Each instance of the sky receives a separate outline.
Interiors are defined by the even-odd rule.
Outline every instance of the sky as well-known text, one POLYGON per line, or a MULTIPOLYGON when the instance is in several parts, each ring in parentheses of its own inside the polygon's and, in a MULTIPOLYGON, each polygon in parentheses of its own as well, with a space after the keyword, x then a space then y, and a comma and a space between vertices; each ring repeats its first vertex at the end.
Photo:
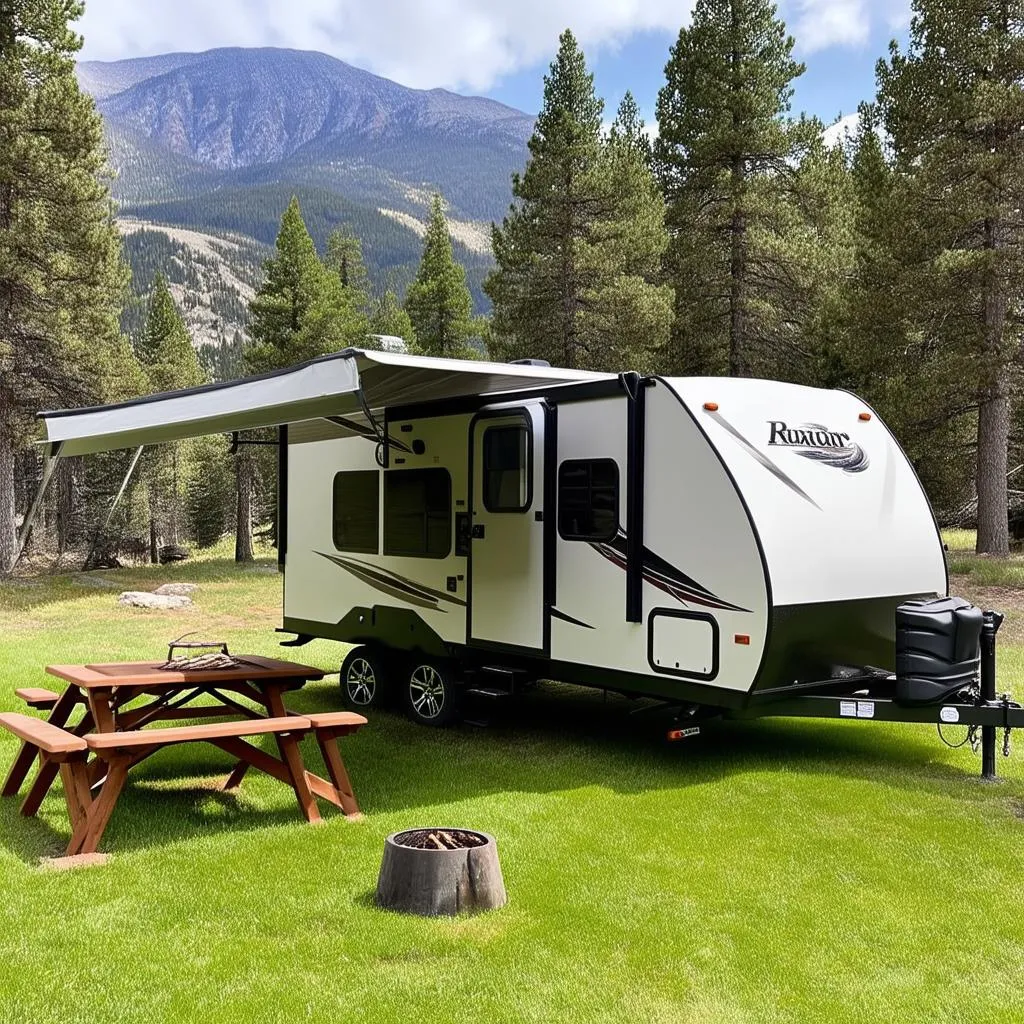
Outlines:
MULTIPOLYGON (((224 46, 279 46, 321 51, 411 87, 445 87, 462 93, 486 95, 531 113, 540 107, 544 74, 556 50, 559 32, 570 26, 583 47, 610 120, 625 90, 632 90, 648 123, 653 122, 654 105, 670 47, 689 15, 693 0, 372 0, 173 0, 86 0, 86 12, 78 27, 85 37, 82 59, 110 60, 224 46)), ((795 85, 794 110, 816 115, 827 124, 856 111, 857 103, 874 95, 874 62, 885 53, 891 37, 904 38, 909 18, 909 0, 778 0, 780 12, 796 41, 795 55, 808 69, 795 85)))

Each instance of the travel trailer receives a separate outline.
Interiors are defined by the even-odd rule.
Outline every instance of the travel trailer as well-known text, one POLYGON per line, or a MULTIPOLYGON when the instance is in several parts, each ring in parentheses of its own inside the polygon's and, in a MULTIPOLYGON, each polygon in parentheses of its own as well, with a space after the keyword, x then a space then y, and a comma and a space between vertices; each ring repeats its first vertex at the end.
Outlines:
POLYGON ((855 395, 763 380, 596 374, 547 367, 421 358, 395 352, 348 350, 277 373, 99 408, 43 413, 51 458, 150 444, 207 433, 278 427, 280 463, 279 562, 284 575, 283 628, 294 646, 321 637, 355 645, 341 666, 343 699, 362 708, 398 698, 415 720, 432 725, 452 721, 465 690, 492 696, 547 678, 662 700, 679 708, 684 727, 711 715, 788 713, 939 721, 937 704, 976 687, 983 619, 964 602, 949 601, 943 545, 927 499, 899 443, 876 414, 855 395), (896 674, 898 652, 909 658, 896 674))

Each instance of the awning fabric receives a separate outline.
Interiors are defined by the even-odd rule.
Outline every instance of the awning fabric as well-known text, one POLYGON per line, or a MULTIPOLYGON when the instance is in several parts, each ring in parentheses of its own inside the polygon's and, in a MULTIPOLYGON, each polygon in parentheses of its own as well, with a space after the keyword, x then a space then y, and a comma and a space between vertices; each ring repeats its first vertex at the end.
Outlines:
POLYGON ((375 412, 387 407, 473 395, 498 396, 505 392, 608 378, 612 375, 526 365, 440 359, 395 353, 349 349, 295 367, 254 378, 150 396, 115 405, 39 413, 46 427, 47 440, 61 458, 160 443, 210 434, 304 422, 327 417, 345 417, 362 420, 363 406, 375 412))

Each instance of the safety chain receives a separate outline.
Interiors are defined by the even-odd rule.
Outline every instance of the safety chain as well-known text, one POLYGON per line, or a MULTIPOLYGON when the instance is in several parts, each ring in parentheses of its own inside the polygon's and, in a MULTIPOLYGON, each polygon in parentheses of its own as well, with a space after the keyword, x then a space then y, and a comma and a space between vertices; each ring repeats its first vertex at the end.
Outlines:
POLYGON ((978 735, 979 725, 972 725, 968 727, 967 740, 971 748, 973 754, 977 755, 980 748, 980 740, 978 735))

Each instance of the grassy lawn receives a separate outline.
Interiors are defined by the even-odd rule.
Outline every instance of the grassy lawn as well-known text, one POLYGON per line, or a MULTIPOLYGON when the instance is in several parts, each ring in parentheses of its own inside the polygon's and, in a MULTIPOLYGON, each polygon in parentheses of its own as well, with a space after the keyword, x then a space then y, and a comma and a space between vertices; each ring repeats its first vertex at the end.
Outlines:
MULTIPOLYGON (((627 715, 630 703, 566 688, 539 687, 492 729, 426 730, 385 712, 343 747, 366 818, 352 823, 331 812, 321 828, 303 825, 288 789, 254 772, 230 797, 217 790, 231 759, 210 747, 173 748, 137 769, 105 836, 114 857, 106 867, 60 874, 39 870, 39 858, 59 853, 69 834, 63 799, 52 792, 37 820, 23 821, 11 799, 0 804, 0 1024, 94 1022, 492 1021, 683 1022, 866 1021, 1004 1022, 1024 1020, 1024 748, 1000 763, 1001 785, 981 784, 975 755, 941 745, 932 727, 795 721, 712 725, 699 739, 673 745, 663 742, 664 719, 627 715), (401 827, 441 824, 478 827, 496 834, 511 903, 499 913, 452 920, 411 919, 378 911, 371 900, 385 834, 401 827)), ((234 651, 277 655, 280 582, 268 561, 244 570, 215 558, 199 564, 0 583, 0 709, 12 709, 14 686, 47 683, 39 668, 47 663, 161 656, 168 640, 191 629, 229 641, 234 651), (146 589, 170 578, 200 583, 195 609, 165 613, 122 608, 115 602, 120 589, 146 589)), ((1024 601, 1017 577, 977 575, 956 551, 960 591, 985 602, 990 581, 1010 618, 1000 660, 1000 683, 1024 696, 1024 601)), ((296 710, 337 708, 336 677, 308 687, 289 701, 296 710)), ((294 656, 336 672, 341 648, 317 641, 294 656)), ((16 744, 2 734, 0 762, 5 770, 16 744)))

